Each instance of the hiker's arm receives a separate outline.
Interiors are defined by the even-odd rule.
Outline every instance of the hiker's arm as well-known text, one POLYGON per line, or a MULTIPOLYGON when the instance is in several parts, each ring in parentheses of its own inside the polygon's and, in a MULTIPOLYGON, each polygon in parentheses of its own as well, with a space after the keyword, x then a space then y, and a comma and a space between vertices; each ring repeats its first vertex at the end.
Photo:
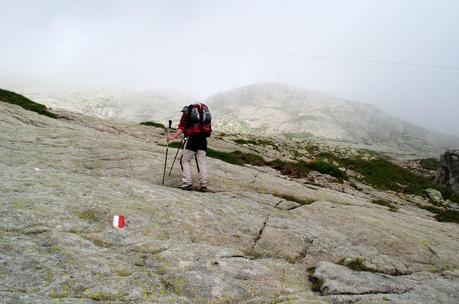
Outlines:
POLYGON ((167 135, 167 140, 173 140, 177 139, 180 135, 181 134, 184 132, 182 129, 178 128, 175 133, 171 134, 168 137, 167 135))

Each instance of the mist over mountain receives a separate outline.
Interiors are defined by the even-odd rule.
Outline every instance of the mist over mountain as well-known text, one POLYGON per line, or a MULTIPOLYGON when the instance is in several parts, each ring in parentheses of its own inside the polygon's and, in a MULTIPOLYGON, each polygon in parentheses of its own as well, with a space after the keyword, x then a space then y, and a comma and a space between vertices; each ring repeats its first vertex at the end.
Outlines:
POLYGON ((52 108, 58 108, 65 109, 102 118, 139 122, 151 120, 165 123, 169 119, 173 118, 180 115, 180 111, 184 105, 193 103, 195 99, 190 95, 179 91, 165 90, 154 90, 140 91, 124 89, 82 89, 46 88, 37 88, 33 86, 25 86, 15 89, 19 92, 52 108))
MULTIPOLYGON (((277 136, 298 140, 313 137, 342 145, 355 146, 411 157, 437 156, 447 150, 459 148, 459 138, 423 128, 397 118, 382 111, 373 105, 354 102, 338 98, 323 92, 309 90, 278 83, 258 83, 218 93, 203 100, 210 108, 214 117, 213 125, 214 129, 222 132, 277 136)), ((139 122, 150 120, 166 124, 169 119, 173 120, 173 125, 177 125, 180 115, 180 109, 185 105, 200 101, 192 96, 183 92, 170 90, 157 90, 141 91, 117 89, 71 89, 24 86, 15 89, 19 92, 52 108, 62 108, 102 118, 139 122)))
POLYGON ((421 149, 432 152, 459 146, 459 138, 422 128, 392 116, 380 110, 376 106, 344 100, 319 91, 311 91, 278 83, 259 83, 220 93, 208 98, 207 103, 216 114, 215 124, 217 128, 226 132, 255 133, 266 135, 281 135, 291 138, 301 139, 313 136, 329 140, 353 144, 381 145, 411 149, 421 149))

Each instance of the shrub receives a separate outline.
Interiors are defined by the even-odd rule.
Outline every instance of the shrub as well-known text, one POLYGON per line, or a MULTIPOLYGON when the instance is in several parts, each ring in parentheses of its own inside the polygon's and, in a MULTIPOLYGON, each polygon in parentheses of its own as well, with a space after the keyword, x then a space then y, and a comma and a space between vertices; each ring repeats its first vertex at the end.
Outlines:
POLYGON ((340 163, 346 167, 362 174, 363 176, 362 180, 376 188, 386 190, 392 190, 398 192, 406 192, 418 195, 423 195, 425 188, 433 188, 438 190, 443 193, 447 197, 448 192, 446 187, 441 185, 435 184, 426 178, 407 169, 401 167, 385 159, 381 158, 370 160, 364 160, 359 158, 349 159, 342 158, 337 160, 340 163))
POLYGON ((284 161, 278 159, 268 163, 268 165, 275 169, 279 170, 282 174, 300 178, 308 175, 310 171, 314 170, 319 172, 323 174, 327 174, 335 177, 341 180, 343 179, 347 179, 347 175, 338 168, 332 164, 320 160, 311 162, 300 161, 296 162, 284 161))
POLYGON ((249 164, 257 166, 264 166, 266 163, 264 159, 259 155, 251 153, 246 153, 238 151, 234 151, 230 153, 237 157, 243 162, 247 164, 249 164))
POLYGON ((207 156, 210 157, 214 158, 219 159, 228 163, 242 166, 244 163, 238 156, 230 152, 226 152, 215 150, 208 148, 207 152, 207 156))
POLYGON ((51 118, 57 119, 58 117, 57 115, 48 111, 46 106, 32 101, 24 96, 6 90, 0 89, 0 101, 3 101, 7 103, 14 104, 20 106, 25 109, 31 111, 38 113, 38 114, 47 116, 51 118))
POLYGON ((429 211, 437 215, 435 217, 438 221, 443 222, 449 222, 458 223, 459 225, 459 211, 455 210, 444 210, 444 209, 433 206, 418 206, 421 208, 429 211))
POLYGON ((375 200, 371 202, 374 204, 375 204, 383 206, 388 207, 390 211, 394 212, 397 211, 397 207, 396 207, 389 202, 384 200, 375 200))
POLYGON ((241 139, 235 139, 234 142, 241 145, 244 144, 249 144, 257 146, 263 146, 272 145, 276 144, 272 141, 267 139, 253 139, 249 140, 241 139))
MULTIPOLYGON (((360 257, 353 259, 344 265, 347 267, 355 271, 359 271, 374 272, 374 269, 368 268, 365 264, 365 259, 360 257)), ((345 260, 342 261, 343 265, 345 260)))
POLYGON ((438 160, 434 158, 428 158, 424 159, 421 159, 420 161, 420 165, 421 165, 423 169, 430 170, 437 170, 440 166, 440 164, 438 160))
POLYGON ((169 147, 172 148, 177 148, 177 149, 181 147, 181 142, 177 141, 172 141, 174 142, 169 142, 169 147))
POLYGON ((269 162, 268 165, 273 168, 281 172, 281 174, 300 178, 302 177, 306 177, 311 170, 310 169, 306 164, 307 163, 303 161, 295 162, 284 161, 277 159, 276 160, 269 162))
POLYGON ((312 133, 308 132, 298 132, 296 133, 282 133, 283 136, 289 139, 303 139, 310 138, 314 136, 312 133))
POLYGON ((419 206, 419 208, 427 210, 433 213, 438 214, 442 212, 443 210, 443 209, 433 206, 419 206))
POLYGON ((348 178, 346 174, 334 165, 324 161, 318 160, 320 161, 315 161, 308 163, 309 168, 313 170, 317 171, 323 174, 327 174, 335 177, 341 180, 343 179, 347 179, 348 178))
POLYGON ((441 222, 451 222, 459 224, 459 211, 453 210, 443 210, 435 216, 436 219, 441 222))
POLYGON ((151 126, 158 128, 166 129, 166 128, 163 124, 152 121, 144 121, 146 122, 141 122, 140 125, 151 126))

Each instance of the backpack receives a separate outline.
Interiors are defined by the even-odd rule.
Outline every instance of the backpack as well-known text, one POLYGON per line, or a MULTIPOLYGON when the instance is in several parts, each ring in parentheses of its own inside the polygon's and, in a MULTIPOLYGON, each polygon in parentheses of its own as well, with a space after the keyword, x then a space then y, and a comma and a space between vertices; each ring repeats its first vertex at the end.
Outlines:
POLYGON ((211 124, 212 117, 210 112, 208 108, 205 104, 201 103, 198 103, 190 105, 189 104, 188 111, 191 120, 190 123, 191 134, 193 135, 203 133, 208 137, 210 136, 212 131, 211 124))

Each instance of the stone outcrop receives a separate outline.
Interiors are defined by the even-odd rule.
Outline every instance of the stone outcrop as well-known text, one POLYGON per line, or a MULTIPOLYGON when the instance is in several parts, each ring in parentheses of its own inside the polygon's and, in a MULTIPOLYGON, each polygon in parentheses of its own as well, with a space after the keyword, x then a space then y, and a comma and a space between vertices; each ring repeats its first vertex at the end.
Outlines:
MULTIPOLYGON (((118 303, 384 303, 389 299, 390 303, 458 303, 459 224, 436 222, 432 213, 417 206, 424 198, 374 190, 367 185, 344 183, 336 190, 281 176, 263 168, 232 165, 213 158, 208 159, 208 171, 213 193, 187 192, 174 188, 179 182, 179 168, 175 169, 164 187, 160 187, 165 151, 162 129, 104 120, 59 110, 59 120, 52 119, 0 101, 0 204, 3 210, 0 225, 0 298, 2 303, 91 303, 95 302, 118 303), (362 257, 374 272, 360 272, 341 265, 342 261, 362 257), (127 222, 124 231, 112 227, 111 220, 115 214, 124 214, 127 222), (398 208, 395 212, 371 202, 378 198, 388 200, 398 208), (310 276, 324 283, 315 289, 310 276)), ((228 144, 214 138, 211 147, 218 148, 228 144)))
POLYGON ((448 151, 441 156, 440 161, 440 167, 437 173, 437 182, 445 184, 450 185, 453 190, 459 193, 459 149, 454 151, 448 151))

